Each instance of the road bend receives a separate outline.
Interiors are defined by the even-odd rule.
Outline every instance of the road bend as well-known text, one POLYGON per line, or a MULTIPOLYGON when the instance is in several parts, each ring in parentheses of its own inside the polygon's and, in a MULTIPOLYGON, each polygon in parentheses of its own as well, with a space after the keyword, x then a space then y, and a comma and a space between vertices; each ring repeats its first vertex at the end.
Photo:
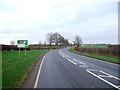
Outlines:
POLYGON ((70 48, 64 48, 62 49, 54 50, 47 53, 44 58, 43 61, 42 65, 40 65, 41 67, 39 71, 39 75, 37 79, 38 79, 36 84, 36 88, 114 88, 119 89, 120 87, 120 80, 118 72, 118 69, 120 65, 104 61, 88 57, 72 53, 67 50, 70 48))

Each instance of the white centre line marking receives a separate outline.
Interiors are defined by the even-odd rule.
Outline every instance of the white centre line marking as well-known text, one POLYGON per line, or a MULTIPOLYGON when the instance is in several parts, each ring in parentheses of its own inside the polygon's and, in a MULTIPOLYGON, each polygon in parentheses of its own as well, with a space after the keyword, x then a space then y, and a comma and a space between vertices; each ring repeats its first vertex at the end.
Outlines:
POLYGON ((61 56, 65 58, 66 57, 62 54, 60 54, 61 56))
POLYGON ((69 59, 67 59, 68 61, 75 65, 77 64, 75 63, 69 59))
POLYGON ((70 58, 67 54, 66 57, 70 58))
POLYGON ((92 72, 90 71, 96 71, 98 70, 88 69, 87 68, 87 72, 98 78, 103 81, 112 86, 118 89, 120 89, 119 87, 106 80, 100 77, 92 72))
POLYGON ((72 59, 78 64, 83 64, 78 66, 82 67, 88 67, 86 64, 75 59, 72 59))
POLYGON ((83 65, 78 65, 81 67, 87 67, 89 66, 83 65))
POLYGON ((47 54, 43 57, 43 58, 41 62, 37 76, 34 86, 34 88, 37 88, 38 82, 40 76, 41 70, 43 63, 44 60, 47 54))
POLYGON ((59 54, 62 55, 61 51, 59 49, 59 54))
POLYGON ((84 64, 84 65, 86 64, 75 59, 72 59, 79 64, 84 64))

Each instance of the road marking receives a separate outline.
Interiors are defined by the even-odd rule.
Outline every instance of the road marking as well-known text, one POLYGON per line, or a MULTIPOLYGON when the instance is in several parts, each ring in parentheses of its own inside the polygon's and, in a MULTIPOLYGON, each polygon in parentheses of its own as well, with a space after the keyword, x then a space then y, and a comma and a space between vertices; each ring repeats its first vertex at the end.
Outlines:
POLYGON ((62 57, 66 58, 65 57, 60 51, 59 49, 59 53, 62 57))
POLYGON ((59 54, 63 57, 65 58, 64 53, 63 55, 59 49, 59 54))
POLYGON ((66 57, 70 58, 67 54, 66 57))
POLYGON ((81 67, 87 67, 89 66, 83 65, 78 65, 81 67))
POLYGON ((37 88, 38 82, 40 76, 41 70, 43 63, 44 60, 47 54, 43 57, 43 58, 41 62, 37 76, 34 86, 34 88, 37 88))
POLYGON ((75 65, 77 64, 75 63, 69 59, 67 59, 68 61, 75 65))
POLYGON ((120 89, 119 87, 106 80, 100 77, 92 72, 90 71, 97 71, 99 70, 87 69, 87 72, 98 78, 103 81, 112 86, 118 89, 120 89))
POLYGON ((100 77, 107 77, 111 78, 111 76, 101 75, 97 75, 100 77))
POLYGON ((97 70, 91 69, 87 69, 87 70, 94 71, 99 71, 97 70))
POLYGON ((59 54, 62 55, 61 51, 59 49, 59 54))
POLYGON ((79 61, 76 61, 78 65, 79 64, 85 65, 85 64, 79 61))
POLYGON ((78 61, 79 60, 73 59, 74 61, 78 61))
POLYGON ((64 55, 65 54, 62 54, 59 50, 59 53, 62 57, 66 59, 64 55))
POLYGON ((101 72, 105 74, 118 80, 120 80, 120 79, 114 76, 107 73, 103 71, 99 70, 101 72))
POLYGON ((73 59, 76 63, 85 65, 86 64, 75 59, 73 59))
MULTIPOLYGON (((68 61, 75 65, 77 64, 69 59, 67 59, 68 61)), ((62 54, 61 53, 59 49, 59 54, 63 57, 65 58, 66 57, 62 54)), ((66 56, 67 58, 71 58, 67 55, 66 56)))
POLYGON ((120 87, 120 85, 116 86, 119 87, 120 87))
POLYGON ((61 55, 62 55, 62 53, 58 53, 61 55))
POLYGON ((83 64, 78 66, 82 67, 88 67, 86 64, 75 59, 72 59, 78 64, 83 64))
POLYGON ((64 55, 61 56, 66 59, 64 55))

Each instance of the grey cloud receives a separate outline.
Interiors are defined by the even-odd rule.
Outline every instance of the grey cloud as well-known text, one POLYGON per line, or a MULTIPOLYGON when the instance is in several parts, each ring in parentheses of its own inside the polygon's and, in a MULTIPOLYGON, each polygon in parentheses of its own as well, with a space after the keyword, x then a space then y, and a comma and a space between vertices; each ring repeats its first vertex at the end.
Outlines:
MULTIPOLYGON (((79 0, 77 1, 73 1, 69 3, 65 3, 61 5, 53 7, 50 7, 51 12, 50 13, 49 17, 42 18, 40 17, 35 17, 31 18, 31 16, 29 21, 23 19, 23 21, 15 20, 14 19, 6 22, 9 22, 5 24, 7 28, 10 28, 7 30, 0 30, 0 33, 6 35, 6 38, 19 39, 27 39, 31 42, 45 41, 46 39, 46 34, 50 32, 56 32, 60 33, 72 42, 74 39, 75 35, 79 35, 83 38, 83 42, 88 43, 106 42, 117 43, 116 38, 116 31, 117 29, 113 27, 111 28, 108 27, 110 26, 117 23, 116 19, 114 18, 115 16, 112 18, 107 17, 110 15, 117 14, 117 3, 107 2, 95 4, 93 3, 89 5, 90 6, 84 5, 82 8, 80 5, 79 0), (75 6, 75 8, 69 9, 70 6, 75 6), (68 11, 64 11, 67 7, 68 11), (113 22, 114 23, 109 23, 109 22, 113 22), (106 18, 103 17, 106 16, 106 18), (99 20, 102 19, 101 21, 99 20), (16 35, 13 35, 14 34, 16 35)), ((5 10, 3 6, 2 5, 2 10, 5 11, 7 11, 7 9, 5 10)), ((3 37, 4 36, 0 36, 2 39, 3 37)), ((29 14, 32 15, 32 13, 29 14)), ((22 13, 24 14, 23 11, 22 13)), ((18 17, 19 19, 19 16, 18 17)))

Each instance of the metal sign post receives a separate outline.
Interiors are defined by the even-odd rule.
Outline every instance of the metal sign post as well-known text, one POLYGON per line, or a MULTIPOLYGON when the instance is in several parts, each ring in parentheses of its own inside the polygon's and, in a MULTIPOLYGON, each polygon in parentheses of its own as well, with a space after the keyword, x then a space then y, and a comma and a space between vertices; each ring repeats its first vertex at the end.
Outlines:
POLYGON ((19 49, 19 56, 20 54, 20 47, 19 49))
POLYGON ((26 47, 25 49, 25 56, 26 54, 26 47))

